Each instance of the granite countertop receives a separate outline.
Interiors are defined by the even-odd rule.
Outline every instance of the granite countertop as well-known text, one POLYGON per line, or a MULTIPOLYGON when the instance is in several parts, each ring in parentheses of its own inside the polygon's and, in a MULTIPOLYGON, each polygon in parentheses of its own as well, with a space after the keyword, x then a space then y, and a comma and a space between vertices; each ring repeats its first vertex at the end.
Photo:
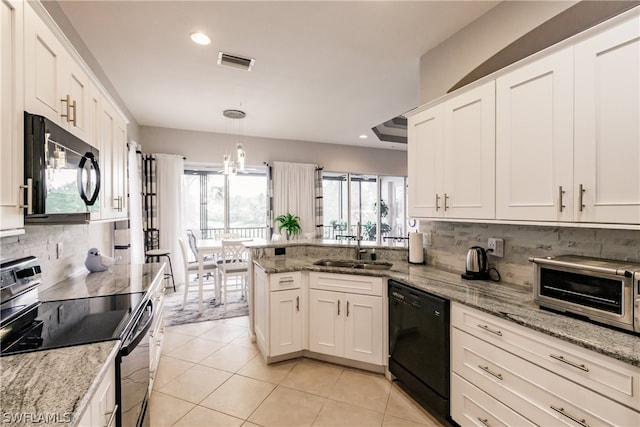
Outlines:
POLYGON ((349 268, 323 267, 312 265, 319 257, 306 256, 259 258, 255 262, 269 274, 303 270, 387 277, 450 300, 455 301, 485 312, 616 359, 640 368, 640 336, 608 328, 541 309, 533 302, 533 296, 530 288, 502 282, 478 281, 467 281, 462 279, 459 274, 447 272, 426 265, 412 265, 404 261, 394 261, 391 270, 356 270, 349 268))
POLYGON ((77 425, 83 412, 103 378, 111 362, 115 359, 120 346, 120 340, 97 343, 0 357, 0 393, 2 400, 0 422, 23 426, 42 426, 77 425))
POLYGON ((92 273, 88 272, 66 279, 38 293, 41 301, 50 301, 122 294, 147 292, 157 280, 162 278, 164 263, 133 264, 120 264, 112 265, 108 271, 92 273))

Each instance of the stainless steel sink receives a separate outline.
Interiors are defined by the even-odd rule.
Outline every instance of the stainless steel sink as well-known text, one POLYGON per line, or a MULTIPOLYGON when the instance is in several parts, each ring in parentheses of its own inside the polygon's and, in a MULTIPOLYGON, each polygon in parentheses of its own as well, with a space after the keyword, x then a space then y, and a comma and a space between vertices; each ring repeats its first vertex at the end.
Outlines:
POLYGON ((393 263, 383 262, 372 262, 368 263, 357 263, 352 267, 356 269, 375 270, 388 270, 392 267, 393 263))
POLYGON ((393 264, 386 262, 375 262, 373 261, 369 262, 354 260, 342 260, 322 259, 313 263, 314 265, 330 267, 352 268, 354 269, 377 270, 387 270, 391 268, 393 264))

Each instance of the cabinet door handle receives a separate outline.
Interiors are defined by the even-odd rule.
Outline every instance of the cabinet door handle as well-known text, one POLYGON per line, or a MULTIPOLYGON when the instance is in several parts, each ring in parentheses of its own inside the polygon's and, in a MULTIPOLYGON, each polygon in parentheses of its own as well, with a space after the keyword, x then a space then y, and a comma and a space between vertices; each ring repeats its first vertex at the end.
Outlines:
POLYGON ((288 283, 293 283, 294 281, 293 276, 286 276, 279 278, 279 284, 288 283))
POLYGON ((76 100, 74 100, 69 108, 71 110, 73 110, 73 118, 70 120, 69 120, 73 125, 75 128, 77 125, 77 107, 76 100))
POLYGON ((113 411, 105 413, 105 415, 110 415, 109 419, 106 425, 106 427, 111 427, 115 422, 115 418, 118 408, 118 404, 115 404, 113 411))
POLYGON ((491 424, 489 423, 487 418, 482 419, 484 418, 477 417, 477 420, 487 427, 491 427, 491 424))
POLYGON ((448 209, 448 205, 447 202, 449 198, 450 197, 446 194, 448 193, 444 193, 444 207, 445 213, 448 209))
POLYGON ((69 93, 68 95, 67 93, 66 98, 61 99, 61 102, 64 102, 66 106, 66 112, 65 114, 61 114, 61 117, 66 118, 66 121, 69 122, 71 121, 70 108, 71 110, 71 101, 69 93))
POLYGON ((296 311, 300 312, 300 298, 298 295, 296 298, 296 311))
POLYGON ((580 419, 577 417, 567 412, 561 407, 557 407, 553 405, 550 405, 550 408, 555 411, 568 418, 584 427, 589 427, 585 419, 580 419))
POLYGON ((487 366, 484 366, 478 365, 479 368, 496 378, 500 380, 503 380, 503 378, 501 374, 500 373, 496 373, 490 370, 491 369, 487 366))
POLYGON ((577 368, 586 372, 589 372, 589 369, 583 364, 579 364, 575 362, 569 360, 565 358, 561 355, 557 355, 551 354, 549 356, 554 359, 560 361, 573 367, 577 368))
POLYGON ((437 212, 440 208, 439 203, 440 198, 439 194, 436 193, 435 196, 435 209, 437 212))
POLYGON ((18 201, 18 208, 22 208, 27 209, 27 214, 29 215, 33 213, 32 200, 32 178, 27 178, 27 185, 20 185, 19 188, 20 193, 18 201), (21 203, 20 200, 24 200, 24 194, 21 190, 26 190, 26 196, 27 200, 26 204, 21 203))
POLYGON ((562 186, 559 186, 559 212, 563 212, 564 208, 566 207, 563 203, 563 196, 565 192, 562 186))
POLYGON ((346 306, 346 317, 349 317, 349 302, 347 299, 346 306))
POLYGON ((337 309, 337 315, 340 316, 340 302, 342 301, 338 300, 337 309))
POLYGON ((580 184, 579 187, 579 211, 582 213, 585 207, 585 206, 583 203, 583 196, 586 191, 586 190, 583 185, 584 184, 580 184))
POLYGON ((488 325, 477 324, 477 326, 484 330, 485 330, 496 335, 501 336, 503 335, 501 331, 497 330, 490 329, 488 325))

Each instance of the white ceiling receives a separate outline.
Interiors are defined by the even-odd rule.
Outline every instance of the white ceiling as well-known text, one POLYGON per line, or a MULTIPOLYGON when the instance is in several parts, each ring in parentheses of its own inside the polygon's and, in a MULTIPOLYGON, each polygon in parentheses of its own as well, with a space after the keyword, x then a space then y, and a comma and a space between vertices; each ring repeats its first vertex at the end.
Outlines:
POLYGON ((419 101, 419 57, 496 5, 497 1, 353 1, 256 1, 58 1, 61 7, 116 89, 139 125, 237 134, 239 125, 223 117, 222 110, 231 108, 244 110, 248 115, 242 122, 242 135, 387 148, 403 144, 381 143, 370 129, 417 106, 419 101), (251 72, 217 66, 218 51, 255 58, 255 66, 251 72), (201 30, 212 37, 212 45, 200 46, 190 41, 189 34, 201 30), (367 140, 358 139, 361 134, 369 135, 367 140))

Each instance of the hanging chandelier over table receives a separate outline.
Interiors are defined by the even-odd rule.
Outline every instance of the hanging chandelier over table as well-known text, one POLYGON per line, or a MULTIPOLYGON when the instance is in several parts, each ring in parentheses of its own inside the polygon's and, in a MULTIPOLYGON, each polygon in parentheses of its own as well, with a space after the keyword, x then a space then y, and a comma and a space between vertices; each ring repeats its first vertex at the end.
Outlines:
MULTIPOLYGON (((224 154, 223 159, 223 169, 222 174, 234 176, 240 171, 244 171, 246 154, 241 144, 237 142, 236 149, 236 154, 235 158, 230 154, 224 154)), ((243 111, 234 109, 228 109, 223 111, 223 116, 227 118, 237 120, 245 118, 247 114, 243 111)), ((238 131, 238 136, 240 136, 242 132, 238 131)))

